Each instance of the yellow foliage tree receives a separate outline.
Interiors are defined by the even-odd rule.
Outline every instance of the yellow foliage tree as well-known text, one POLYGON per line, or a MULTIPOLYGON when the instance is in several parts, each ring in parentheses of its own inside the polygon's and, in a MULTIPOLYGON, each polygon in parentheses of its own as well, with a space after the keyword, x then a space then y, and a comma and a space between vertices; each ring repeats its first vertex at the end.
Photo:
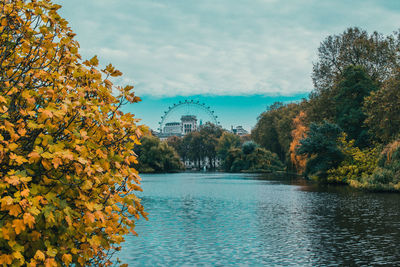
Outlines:
POLYGON ((300 112, 293 120, 293 128, 294 128, 291 133, 292 135, 292 141, 290 145, 289 152, 290 150, 290 158, 298 173, 302 173, 305 171, 307 158, 305 155, 297 155, 296 152, 297 147, 300 145, 300 140, 304 139, 306 136, 306 132, 308 131, 308 127, 306 126, 305 125, 304 121, 306 117, 306 113, 304 111, 300 111, 300 112))
POLYGON ((146 217, 139 199, 132 193, 139 188, 140 179, 136 170, 130 167, 137 160, 133 150, 141 133, 141 128, 132 114, 120 112, 120 107, 128 102, 133 103, 141 100, 132 93, 133 86, 120 87, 112 85, 111 78, 122 74, 111 65, 99 71, 97 57, 82 62, 78 50, 79 45, 67 23, 56 11, 61 7, 48 0, 2 0, 0 4, 0 213, 0 264, 17 266, 24 265, 44 265, 48 266, 69 265, 111 265, 111 255, 123 240, 124 235, 134 231, 135 220, 141 215, 146 217))

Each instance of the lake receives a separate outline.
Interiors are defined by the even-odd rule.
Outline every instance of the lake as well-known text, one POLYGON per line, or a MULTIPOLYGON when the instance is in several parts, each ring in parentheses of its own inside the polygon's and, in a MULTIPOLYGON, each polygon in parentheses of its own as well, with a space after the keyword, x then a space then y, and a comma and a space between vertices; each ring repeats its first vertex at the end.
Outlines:
POLYGON ((139 220, 135 229, 139 236, 129 235, 117 256, 124 262, 132 266, 201 266, 292 265, 312 266, 321 265, 337 266, 362 265, 400 265, 400 194, 366 193, 342 186, 317 185, 294 177, 278 175, 241 174, 219 173, 179 173, 170 174, 142 175, 142 187, 144 191, 138 195, 149 215, 149 221, 139 220))

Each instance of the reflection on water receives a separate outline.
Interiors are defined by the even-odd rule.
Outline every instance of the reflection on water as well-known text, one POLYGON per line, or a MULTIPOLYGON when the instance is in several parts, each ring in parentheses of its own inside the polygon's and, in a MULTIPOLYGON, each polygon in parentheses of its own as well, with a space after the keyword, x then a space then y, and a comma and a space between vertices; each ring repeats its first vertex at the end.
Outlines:
POLYGON ((211 173, 182 173, 178 174, 143 175, 143 192, 140 196, 146 209, 150 213, 149 221, 140 220, 136 227, 139 237, 127 236, 121 252, 117 256, 124 262, 134 266, 177 265, 320 265, 400 265, 400 196, 395 194, 378 194, 358 192, 345 187, 321 186, 286 177, 239 174, 211 173))

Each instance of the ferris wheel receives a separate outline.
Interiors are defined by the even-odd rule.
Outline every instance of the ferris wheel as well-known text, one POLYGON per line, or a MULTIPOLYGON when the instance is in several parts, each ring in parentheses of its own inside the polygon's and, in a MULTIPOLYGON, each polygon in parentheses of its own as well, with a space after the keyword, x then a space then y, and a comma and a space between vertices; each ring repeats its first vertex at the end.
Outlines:
POLYGON ((190 113, 191 111, 195 109, 202 110, 208 117, 210 121, 216 125, 219 125, 220 123, 218 120, 218 116, 216 116, 214 111, 213 110, 212 111, 210 106, 208 106, 204 103, 202 103, 199 101, 190 100, 186 99, 186 100, 175 103, 171 106, 170 105, 166 111, 164 111, 164 116, 161 116, 161 121, 159 122, 159 126, 158 131, 162 132, 163 127, 168 120, 172 114, 180 110, 181 111, 186 109, 186 113, 190 113))

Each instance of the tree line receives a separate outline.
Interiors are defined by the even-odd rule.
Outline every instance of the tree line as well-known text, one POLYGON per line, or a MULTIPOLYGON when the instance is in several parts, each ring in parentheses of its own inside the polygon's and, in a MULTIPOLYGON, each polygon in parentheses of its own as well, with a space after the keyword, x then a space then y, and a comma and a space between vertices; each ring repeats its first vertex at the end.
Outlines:
POLYGON ((349 28, 341 34, 328 36, 321 44, 318 50, 318 60, 313 67, 312 76, 314 87, 308 98, 296 103, 287 104, 275 103, 259 117, 258 121, 251 134, 252 139, 264 148, 276 153, 287 168, 319 181, 349 184, 355 187, 382 190, 398 190, 400 185, 400 38, 399 31, 387 36, 375 32, 371 34, 358 28, 349 28))
POLYGON ((201 170, 205 165, 207 170, 221 170, 229 172, 267 172, 285 169, 283 165, 276 154, 269 151, 250 140, 249 136, 240 137, 211 123, 206 123, 200 127, 199 131, 189 133, 183 137, 171 136, 165 141, 160 141, 156 136, 144 136, 141 140, 142 145, 138 147, 136 151, 138 155, 138 170, 144 172, 173 172, 180 171, 185 169, 184 162, 190 162, 193 164, 192 169, 201 170))

